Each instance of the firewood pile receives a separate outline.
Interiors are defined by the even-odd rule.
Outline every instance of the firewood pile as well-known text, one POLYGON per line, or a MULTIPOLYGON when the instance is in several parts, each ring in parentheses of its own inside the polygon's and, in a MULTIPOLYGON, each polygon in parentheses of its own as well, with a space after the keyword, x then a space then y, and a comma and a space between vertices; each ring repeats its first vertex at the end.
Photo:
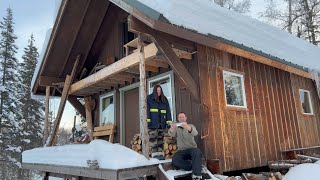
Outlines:
POLYGON ((177 152, 177 146, 176 141, 175 139, 171 137, 165 136, 164 139, 163 151, 163 155, 165 158, 166 159, 171 159, 173 155, 177 152))
POLYGON ((131 139, 132 150, 133 150, 141 154, 142 154, 142 141, 140 137, 140 134, 135 134, 132 140, 131 139))
POLYGON ((248 173, 243 173, 243 176, 245 180, 281 180, 283 179, 283 175, 279 172, 262 172, 258 174, 248 173))
MULTIPOLYGON (((163 151, 162 153, 165 158, 166 159, 170 159, 175 154, 177 150, 177 146, 176 141, 175 139, 171 137, 166 134, 165 134, 163 147, 163 151)), ((141 154, 142 154, 142 141, 140 137, 140 134, 135 134, 132 140, 131 139, 132 150, 133 150, 141 154)))

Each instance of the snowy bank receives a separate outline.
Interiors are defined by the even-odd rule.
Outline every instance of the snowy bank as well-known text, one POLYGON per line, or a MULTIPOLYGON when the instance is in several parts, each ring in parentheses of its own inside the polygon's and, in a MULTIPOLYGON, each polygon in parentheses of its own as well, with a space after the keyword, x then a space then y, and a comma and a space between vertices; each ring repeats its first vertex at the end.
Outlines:
POLYGON ((155 159, 151 159, 149 160, 142 155, 130 149, 119 144, 113 144, 103 140, 94 140, 89 144, 78 144, 59 146, 49 147, 37 148, 30 150, 24 151, 22 154, 22 162, 25 163, 50 164, 57 165, 72 166, 87 167, 87 160, 97 160, 100 168, 117 170, 118 169, 137 167, 149 165, 159 164, 159 161, 155 159))
POLYGON ((307 163, 298 165, 290 169, 288 173, 284 176, 283 180, 314 180, 319 180, 320 178, 320 166, 319 164, 320 162, 318 162, 313 164, 311 163, 307 163))

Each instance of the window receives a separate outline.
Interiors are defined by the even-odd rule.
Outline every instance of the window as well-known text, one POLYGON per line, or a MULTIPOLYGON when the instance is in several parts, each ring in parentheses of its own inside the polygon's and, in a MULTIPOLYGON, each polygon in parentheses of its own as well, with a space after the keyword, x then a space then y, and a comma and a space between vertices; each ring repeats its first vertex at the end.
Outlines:
POLYGON ((113 92, 100 96, 100 126, 102 126, 108 124, 115 124, 115 94, 116 93, 113 92))
POLYGON ((175 107, 174 102, 174 89, 173 76, 172 72, 167 73, 163 74, 162 74, 153 78, 152 77, 149 81, 148 79, 148 85, 149 89, 148 91, 150 95, 153 91, 153 87, 158 84, 161 86, 164 94, 167 98, 170 106, 171 111, 172 119, 175 120, 175 115, 174 111, 175 107))
POLYGON ((303 114, 313 114, 312 104, 310 94, 310 92, 306 90, 301 89, 299 90, 300 96, 300 98, 302 109, 303 114))
POLYGON ((225 95, 227 106, 236 107, 242 107, 246 108, 247 104, 246 103, 245 91, 244 86, 244 79, 243 75, 227 71, 223 71, 223 77, 224 85, 225 95))

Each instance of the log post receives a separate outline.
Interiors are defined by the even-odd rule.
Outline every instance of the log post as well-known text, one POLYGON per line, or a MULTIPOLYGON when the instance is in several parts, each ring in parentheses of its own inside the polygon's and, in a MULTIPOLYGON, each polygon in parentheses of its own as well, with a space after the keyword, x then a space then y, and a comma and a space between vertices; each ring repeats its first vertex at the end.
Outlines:
POLYGON ((84 100, 85 100, 85 104, 86 118, 87 126, 86 128, 89 135, 91 142, 93 139, 93 120, 92 115, 93 103, 94 103, 91 96, 86 96, 84 100))
POLYGON ((50 88, 48 85, 46 88, 46 92, 45 107, 45 113, 44 128, 44 144, 48 138, 49 134, 49 108, 50 92, 50 88))
POLYGON ((140 108, 140 131, 142 142, 142 153, 148 160, 149 158, 149 148, 150 150, 149 143, 149 137, 147 123, 147 93, 146 80, 145 61, 144 46, 142 40, 141 34, 139 34, 138 37, 138 43, 139 61, 140 81, 140 86, 139 90, 140 98, 140 104, 139 102, 140 108))
POLYGON ((59 107, 54 125, 51 134, 48 139, 45 145, 46 146, 50 146, 54 145, 57 141, 56 137, 59 127, 60 123, 63 113, 68 96, 69 95, 70 87, 74 78, 76 70, 77 67, 80 59, 80 55, 78 55, 73 67, 71 74, 72 75, 67 75, 64 84, 64 86, 61 97, 59 107))

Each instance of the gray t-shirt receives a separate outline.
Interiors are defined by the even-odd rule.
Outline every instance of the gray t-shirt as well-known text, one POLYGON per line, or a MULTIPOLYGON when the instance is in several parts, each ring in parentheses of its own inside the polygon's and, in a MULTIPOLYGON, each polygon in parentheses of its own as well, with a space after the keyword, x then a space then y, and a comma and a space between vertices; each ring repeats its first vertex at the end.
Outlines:
POLYGON ((168 133, 170 137, 175 137, 177 141, 177 144, 178 150, 184 150, 192 148, 196 148, 197 146, 196 141, 195 143, 194 136, 196 136, 198 133, 198 131, 197 131, 195 126, 191 124, 188 124, 192 129, 190 133, 187 129, 183 129, 182 127, 176 127, 172 132, 170 128, 168 132, 168 133))

